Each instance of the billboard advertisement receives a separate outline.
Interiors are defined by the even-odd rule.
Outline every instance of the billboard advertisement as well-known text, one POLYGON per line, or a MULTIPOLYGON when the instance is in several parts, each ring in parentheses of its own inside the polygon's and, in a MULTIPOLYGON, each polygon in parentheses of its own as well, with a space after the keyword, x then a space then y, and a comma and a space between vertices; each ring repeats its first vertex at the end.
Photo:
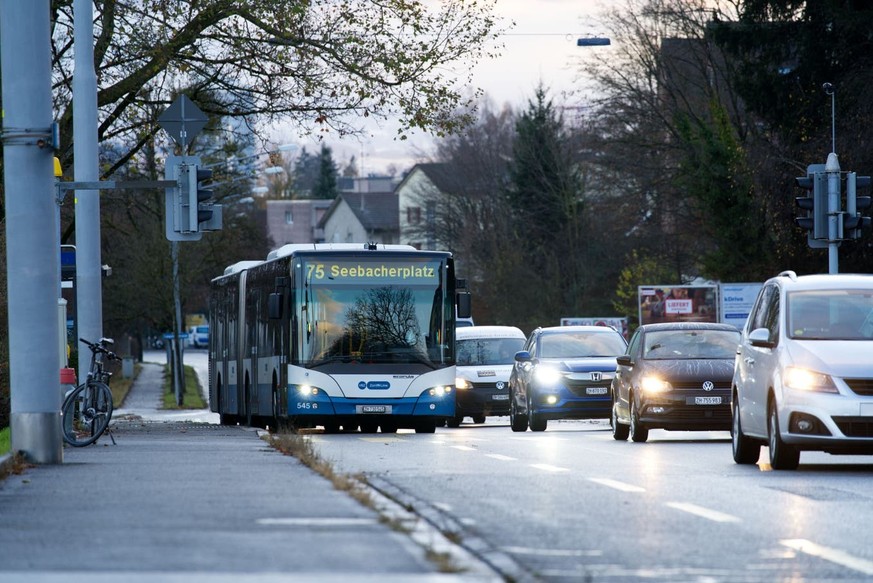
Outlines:
POLYGON ((720 305, 721 321, 735 326, 739 329, 742 329, 750 313, 759 292, 764 285, 761 283, 725 283, 720 285, 720 305))
POLYGON ((716 285, 655 285, 653 286, 639 286, 638 290, 639 308, 639 321, 641 325, 662 322, 719 322, 718 309, 718 289, 716 285))

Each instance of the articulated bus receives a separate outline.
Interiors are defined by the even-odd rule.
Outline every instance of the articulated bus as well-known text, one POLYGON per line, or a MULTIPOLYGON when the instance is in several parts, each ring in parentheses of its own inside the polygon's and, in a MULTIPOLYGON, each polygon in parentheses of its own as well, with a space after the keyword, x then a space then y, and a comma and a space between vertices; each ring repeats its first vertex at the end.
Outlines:
POLYGON ((265 261, 244 261, 228 267, 223 275, 212 280, 210 297, 209 378, 210 409, 220 414, 220 423, 295 428, 322 426, 326 432, 349 430, 396 432, 398 428, 410 428, 419 433, 433 433, 437 424, 455 415, 455 314, 469 316, 470 300, 468 291, 457 288, 452 255, 448 252, 422 251, 406 245, 369 244, 290 244, 271 252, 265 261))

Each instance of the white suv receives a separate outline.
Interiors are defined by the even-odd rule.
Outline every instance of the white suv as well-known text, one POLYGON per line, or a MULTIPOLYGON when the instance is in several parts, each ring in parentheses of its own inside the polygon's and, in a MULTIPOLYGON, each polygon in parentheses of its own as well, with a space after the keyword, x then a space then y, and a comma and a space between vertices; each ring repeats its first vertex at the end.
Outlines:
POLYGON ((735 362, 732 402, 732 446, 735 463, 752 465, 758 461, 761 445, 768 444, 771 467, 775 469, 797 469, 801 450, 817 450, 835 454, 873 454, 873 275, 850 275, 844 274, 799 276, 787 270, 764 283, 745 326, 735 362))

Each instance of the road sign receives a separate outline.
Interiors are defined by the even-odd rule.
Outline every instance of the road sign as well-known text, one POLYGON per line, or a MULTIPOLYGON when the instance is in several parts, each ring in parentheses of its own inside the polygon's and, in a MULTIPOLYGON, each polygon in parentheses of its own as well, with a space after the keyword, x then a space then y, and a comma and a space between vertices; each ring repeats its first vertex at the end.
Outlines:
POLYGON ((206 126, 208 118, 186 95, 182 94, 158 118, 159 124, 184 150, 192 142, 194 137, 206 126))
POLYGON ((61 277, 62 281, 75 279, 76 273, 76 247, 73 245, 61 245, 61 253, 60 257, 61 267, 61 277))

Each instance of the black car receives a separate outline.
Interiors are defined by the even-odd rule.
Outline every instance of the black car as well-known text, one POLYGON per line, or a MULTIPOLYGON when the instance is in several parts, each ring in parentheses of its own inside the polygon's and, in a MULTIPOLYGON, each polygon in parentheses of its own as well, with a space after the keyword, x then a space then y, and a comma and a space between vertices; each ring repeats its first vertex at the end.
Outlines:
POLYGON ((548 420, 609 418, 611 402, 609 390, 612 376, 615 370, 615 358, 625 351, 626 342, 621 334, 611 327, 599 326, 556 326, 535 329, 529 336, 522 351, 517 353, 510 378, 510 423, 513 431, 542 431, 546 429, 548 420))
POLYGON ((725 324, 684 322, 650 324, 639 327, 631 339, 625 354, 617 358, 617 366, 612 383, 613 400, 611 422, 613 435, 616 440, 626 440, 629 435, 634 442, 646 442, 650 429, 659 428, 670 430, 731 430, 731 385, 737 348, 740 341, 740 331, 733 326, 725 324))

